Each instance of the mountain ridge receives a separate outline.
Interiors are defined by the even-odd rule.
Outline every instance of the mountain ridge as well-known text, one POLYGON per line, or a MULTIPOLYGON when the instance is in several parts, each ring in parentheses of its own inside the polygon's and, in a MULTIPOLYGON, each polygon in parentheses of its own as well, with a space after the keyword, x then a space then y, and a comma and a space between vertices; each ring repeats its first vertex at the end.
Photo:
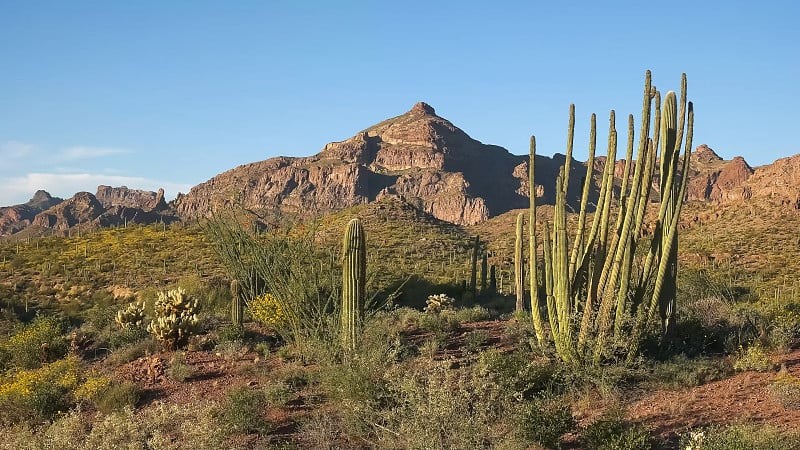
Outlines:
MULTIPOLYGON (((11 235, 34 227, 33 235, 50 230, 64 234, 74 227, 110 226, 131 222, 149 223, 200 219, 235 204, 251 209, 292 214, 300 218, 308 218, 387 197, 396 197, 441 220, 460 225, 474 225, 511 210, 528 207, 528 156, 513 155, 503 147, 481 143, 446 119, 437 115, 433 106, 418 101, 409 111, 365 128, 346 140, 327 143, 317 154, 304 157, 279 156, 238 166, 220 173, 167 203, 162 189, 156 192, 100 185, 95 194, 81 193, 66 200, 53 198, 41 190, 26 204, 0 208, 0 235, 11 235)), ((687 201, 729 202, 754 198, 777 198, 788 207, 800 210, 800 155, 780 159, 772 164, 753 168, 740 156, 726 161, 703 143, 694 149, 687 193, 687 201)), ((557 153, 551 157, 536 155, 536 193, 539 203, 551 204, 556 175, 566 156, 557 153)), ((586 172, 585 163, 573 159, 569 197, 577 200, 586 172)), ((603 171, 605 157, 597 157, 593 169, 595 178, 603 171)), ((624 176, 624 161, 615 161, 615 176, 624 176)))

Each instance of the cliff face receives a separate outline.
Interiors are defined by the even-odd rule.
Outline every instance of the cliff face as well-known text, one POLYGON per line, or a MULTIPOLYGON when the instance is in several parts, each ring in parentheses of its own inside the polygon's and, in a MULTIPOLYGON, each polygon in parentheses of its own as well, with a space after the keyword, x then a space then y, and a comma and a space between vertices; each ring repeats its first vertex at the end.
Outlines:
POLYGON ((115 187, 100 185, 97 189, 95 196, 105 209, 117 206, 132 208, 138 208, 144 211, 158 211, 166 209, 167 205, 164 199, 164 190, 160 188, 158 192, 130 189, 125 186, 119 187, 115 187))

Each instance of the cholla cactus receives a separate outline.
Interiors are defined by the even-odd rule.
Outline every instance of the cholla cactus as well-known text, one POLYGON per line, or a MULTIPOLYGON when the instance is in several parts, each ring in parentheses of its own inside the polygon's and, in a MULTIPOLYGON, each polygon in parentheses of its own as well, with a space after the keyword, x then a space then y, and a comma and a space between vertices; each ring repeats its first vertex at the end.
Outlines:
POLYGON ((157 338, 165 349, 172 350, 185 345, 190 335, 196 331, 199 320, 197 315, 198 305, 198 300, 189 298, 183 289, 180 288, 166 292, 159 292, 155 307, 156 316, 146 329, 157 338))
POLYGON ((145 302, 131 302, 126 308, 118 311, 114 320, 121 329, 125 329, 142 328, 144 323, 145 316, 144 311, 145 302))
POLYGON ((425 313, 433 314, 437 314, 444 310, 452 309, 454 301, 454 299, 450 297, 445 294, 438 294, 434 295, 430 295, 426 302, 426 306, 424 310, 425 313))

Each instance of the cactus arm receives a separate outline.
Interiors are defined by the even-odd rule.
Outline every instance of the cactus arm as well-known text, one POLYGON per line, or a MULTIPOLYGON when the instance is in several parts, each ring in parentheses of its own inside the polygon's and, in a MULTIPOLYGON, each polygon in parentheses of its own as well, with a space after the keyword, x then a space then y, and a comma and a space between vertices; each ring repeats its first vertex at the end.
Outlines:
POLYGON ((535 136, 531 136, 530 141, 529 166, 529 263, 531 302, 531 311, 532 319, 537 340, 540 346, 544 345, 544 332, 539 304, 538 290, 539 286, 537 264, 537 254, 535 234, 536 232, 536 196, 535 173, 535 167, 536 145, 535 136))

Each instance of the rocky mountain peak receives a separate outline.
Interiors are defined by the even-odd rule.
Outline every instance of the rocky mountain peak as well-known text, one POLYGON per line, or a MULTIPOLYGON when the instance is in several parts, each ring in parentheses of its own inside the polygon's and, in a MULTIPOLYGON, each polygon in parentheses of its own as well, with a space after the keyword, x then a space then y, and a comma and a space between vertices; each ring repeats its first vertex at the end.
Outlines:
POLYGON ((423 102, 419 102, 414 105, 410 111, 410 113, 415 114, 431 115, 435 116, 436 114, 435 109, 427 103, 423 102))
POLYGON ((695 149, 692 159, 697 162, 704 163, 709 163, 717 161, 722 161, 723 159, 710 148, 706 144, 702 144, 695 149))

